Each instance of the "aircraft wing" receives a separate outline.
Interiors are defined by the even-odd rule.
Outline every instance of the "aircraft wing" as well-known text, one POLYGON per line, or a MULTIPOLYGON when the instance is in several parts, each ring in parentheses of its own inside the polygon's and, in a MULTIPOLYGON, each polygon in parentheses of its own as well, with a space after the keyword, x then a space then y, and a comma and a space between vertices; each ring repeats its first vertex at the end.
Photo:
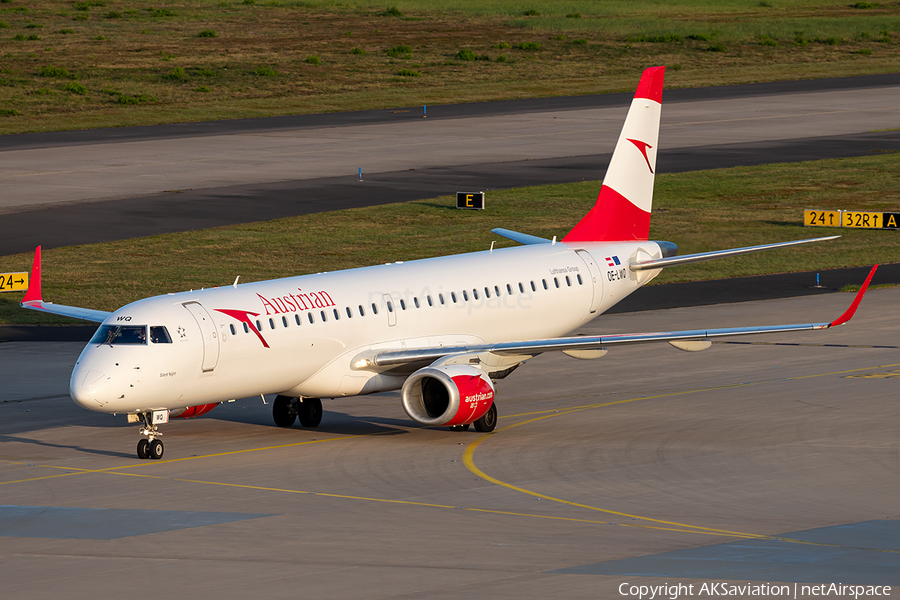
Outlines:
POLYGON ((455 354, 474 354, 487 352, 499 355, 514 355, 531 356, 550 351, 574 351, 597 350, 614 345, 653 342, 684 342, 708 340, 720 337, 793 331, 822 330, 844 324, 852 318, 873 277, 878 265, 874 265, 850 306, 839 318, 829 322, 746 327, 624 334, 614 334, 606 336, 583 336, 519 341, 467 346, 412 349, 380 352, 370 359, 372 365, 379 367, 387 367, 438 359, 455 354))
POLYGON ((492 232, 525 245, 542 244, 547 244, 552 242, 552 240, 501 228, 493 228, 492 232))
POLYGON ((103 311, 55 304, 43 301, 41 289, 41 247, 37 246, 35 253, 34 261, 29 283, 29 287, 20 305, 24 308, 98 323, 102 322, 112 313, 103 311))
POLYGON ((668 257, 631 262, 628 267, 633 271, 656 269, 666 267, 699 262, 720 258, 724 258, 773 249, 835 239, 841 236, 828 236, 824 237, 783 242, 747 247, 668 257))

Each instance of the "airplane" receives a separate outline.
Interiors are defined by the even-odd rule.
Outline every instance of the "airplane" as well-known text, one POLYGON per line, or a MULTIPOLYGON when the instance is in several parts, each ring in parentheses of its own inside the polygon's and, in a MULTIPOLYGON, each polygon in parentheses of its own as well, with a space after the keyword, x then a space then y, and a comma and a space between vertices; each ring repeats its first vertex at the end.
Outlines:
POLYGON ((170 419, 196 417, 237 398, 275 394, 273 416, 276 426, 318 427, 323 415, 321 399, 369 394, 400 389, 402 406, 410 419, 424 426, 490 432, 496 427, 495 382, 509 375, 530 357, 556 350, 578 359, 597 359, 615 345, 665 341, 686 352, 706 349, 716 337, 832 328, 852 318, 878 266, 874 266, 847 311, 831 322, 595 336, 563 336, 594 319, 659 274, 663 268, 830 239, 834 236, 677 256, 675 243, 648 240, 665 66, 646 68, 638 85, 594 207, 559 241, 501 229, 492 230, 522 245, 470 253, 241 284, 162 295, 138 300, 111 312, 45 303, 41 291, 41 247, 36 248, 30 285, 20 305, 24 308, 101 323, 73 368, 69 393, 76 404, 95 412, 127 415, 128 423, 141 423, 138 458, 160 459, 164 452, 159 427, 170 419))

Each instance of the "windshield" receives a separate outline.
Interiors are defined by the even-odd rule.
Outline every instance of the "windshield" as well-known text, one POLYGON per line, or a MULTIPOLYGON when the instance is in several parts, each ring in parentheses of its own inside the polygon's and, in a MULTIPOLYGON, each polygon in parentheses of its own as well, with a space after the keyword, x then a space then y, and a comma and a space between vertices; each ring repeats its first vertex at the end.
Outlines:
POLYGON ((147 341, 146 330, 146 326, 127 325, 129 326, 101 325, 92 338, 90 343, 101 344, 111 344, 146 345, 147 341))
POLYGON ((172 343, 171 338, 165 326, 150 326, 150 339, 152 343, 172 343))

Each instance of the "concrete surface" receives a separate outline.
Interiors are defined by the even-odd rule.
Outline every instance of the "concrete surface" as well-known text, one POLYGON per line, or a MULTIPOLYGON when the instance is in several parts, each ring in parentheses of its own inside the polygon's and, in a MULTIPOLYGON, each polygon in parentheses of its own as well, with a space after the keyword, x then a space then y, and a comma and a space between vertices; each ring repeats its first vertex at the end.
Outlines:
MULTIPOLYGON (((110 539, 6 537, 0 526, 0 575, 5 599, 60 597, 118 598, 136 594, 175 598, 550 598, 616 598, 620 584, 778 583, 778 578, 832 584, 823 568, 836 552, 850 558, 833 575, 865 580, 882 564, 889 583, 900 584, 894 548, 884 546, 900 515, 900 454, 898 289, 871 290, 851 324, 829 331, 765 336, 715 344, 702 355, 681 352, 665 344, 617 348, 599 361, 577 361, 561 355, 538 356, 498 385, 499 427, 492 435, 419 428, 405 418, 396 393, 326 401, 324 422, 317 430, 278 429, 258 397, 219 407, 207 417, 165 426, 166 457, 158 462, 135 459, 136 428, 115 417, 81 411, 66 397, 67 377, 81 345, 70 343, 0 343, 0 503, 7 506, 178 512, 189 522, 205 513, 272 515, 110 539), (697 557, 730 556, 747 546, 726 571, 696 573, 697 557), (786 551, 794 558, 792 572, 758 570, 759 563, 784 565, 786 551), (643 575, 614 567, 646 556, 643 575), (662 572, 659 561, 675 552, 689 552, 691 561, 668 560, 662 572), (726 543, 730 553, 702 549, 726 543)), ((603 316, 582 331, 603 333, 831 320, 847 308, 849 293, 603 316)))

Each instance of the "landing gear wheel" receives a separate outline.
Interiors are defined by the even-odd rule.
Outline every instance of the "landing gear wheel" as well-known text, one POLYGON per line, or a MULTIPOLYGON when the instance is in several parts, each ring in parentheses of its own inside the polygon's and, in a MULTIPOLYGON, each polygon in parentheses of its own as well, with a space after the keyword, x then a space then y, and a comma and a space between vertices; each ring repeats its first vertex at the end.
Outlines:
POLYGON ((321 422, 323 411, 320 398, 302 398, 299 403, 298 410, 298 417, 301 425, 308 428, 317 427, 321 422))
POLYGON ((487 413, 479 419, 474 422, 474 426, 476 431, 484 433, 493 431, 495 429, 497 422, 497 411, 496 404, 492 404, 491 407, 487 413))
POLYGON ((140 439, 137 446, 137 455, 139 459, 145 459, 149 458, 148 449, 149 441, 145 439, 140 439))
POLYGON ((277 395, 273 403, 273 416, 275 424, 280 427, 291 427, 295 422, 297 413, 296 408, 292 405, 296 400, 290 397, 277 395))
POLYGON ((160 440, 156 439, 150 441, 147 448, 148 452, 148 457, 152 459, 161 459, 164 453, 164 449, 163 444, 160 440))
POLYGON ((450 431, 466 431, 470 428, 470 424, 460 424, 462 425, 457 425, 449 426, 450 431))

